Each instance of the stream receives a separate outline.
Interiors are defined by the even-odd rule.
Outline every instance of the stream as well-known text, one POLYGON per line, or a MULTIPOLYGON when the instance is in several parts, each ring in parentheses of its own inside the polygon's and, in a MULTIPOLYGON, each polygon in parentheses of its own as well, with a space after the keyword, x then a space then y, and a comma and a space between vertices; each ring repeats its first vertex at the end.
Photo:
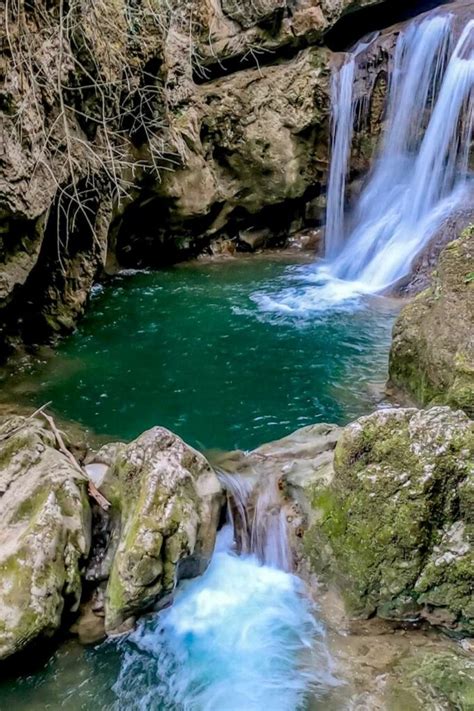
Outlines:
MULTIPOLYGON (((372 409, 382 399, 392 323, 400 304, 377 296, 333 306, 288 308, 288 296, 312 281, 313 266, 276 255, 209 263, 194 263, 153 273, 121 274, 96 290, 90 308, 76 333, 61 343, 56 352, 39 362, 28 362, 7 377, 2 390, 20 402, 34 406, 50 400, 57 414, 81 422, 98 434, 129 439, 158 422, 202 449, 251 448, 315 421, 344 423, 372 409)), ((10 709, 118 709, 257 711, 267 706, 276 711, 285 711, 307 706, 336 687, 324 629, 298 577, 270 565, 263 565, 250 555, 237 557, 232 550, 232 534, 223 528, 212 563, 202 578, 183 584, 172 608, 145 619, 127 639, 84 648, 70 641, 21 676, 0 686, 1 701, 10 709)))
MULTIPOLYGON (((362 45, 348 56, 334 82, 333 158, 329 188, 325 264, 310 264, 287 254, 191 263, 155 272, 123 272, 96 287, 89 310, 75 334, 36 360, 25 359, 1 377, 4 399, 35 408, 49 402, 57 416, 77 421, 99 436, 129 440, 155 424, 165 426, 202 451, 254 448, 308 424, 320 422, 346 423, 383 405, 391 329, 401 303, 379 295, 408 275, 411 265, 446 217, 462 203, 470 186, 469 154, 474 116, 474 55, 472 51, 473 20, 454 43, 449 13, 411 26, 399 36, 389 86, 387 131, 355 209, 346 216, 344 198, 354 119, 353 81, 357 73, 357 56, 369 45, 362 45)), ((274 711, 364 709, 404 711, 451 708, 394 690, 389 704, 383 694, 403 653, 412 656, 416 668, 425 648, 448 645, 423 635, 345 636, 340 607, 321 597, 316 608, 302 581, 271 556, 236 555, 230 523, 222 527, 211 563, 202 577, 180 585, 173 606, 144 618, 130 635, 85 649, 68 640, 50 656, 40 656, 0 684, 0 708, 26 710, 37 709, 171 711, 274 711)))

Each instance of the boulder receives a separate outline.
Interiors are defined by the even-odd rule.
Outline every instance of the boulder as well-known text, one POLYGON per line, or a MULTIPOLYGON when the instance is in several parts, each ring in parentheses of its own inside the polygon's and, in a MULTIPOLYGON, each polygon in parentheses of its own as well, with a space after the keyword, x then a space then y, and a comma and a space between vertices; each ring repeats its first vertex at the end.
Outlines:
POLYGON ((416 621, 421 619, 469 634, 474 632, 473 584, 474 578, 474 558, 472 544, 474 529, 473 507, 474 475, 474 423, 462 412, 443 407, 436 407, 424 412, 413 408, 380 410, 349 425, 344 429, 335 449, 333 477, 329 484, 315 481, 306 488, 314 514, 314 521, 304 536, 305 550, 314 570, 340 587, 351 614, 366 617, 375 615, 391 620, 416 621))
POLYGON ((114 522, 109 547, 110 570, 103 572, 109 575, 105 598, 105 627, 109 634, 126 629, 137 613, 168 601, 179 579, 193 576, 203 572, 212 553, 223 500, 220 486, 215 474, 204 457, 166 429, 156 427, 144 433, 129 445, 118 447, 106 477, 102 481, 102 490, 112 504, 110 515, 114 522))
POLYGON ((0 659, 19 651, 37 637, 54 633, 60 626, 63 614, 78 609, 81 595, 81 571, 90 546, 90 510, 84 481, 66 456, 56 448, 55 436, 40 420, 14 417, 0 421, 0 659))
POLYGON ((413 395, 421 404, 446 404, 464 409, 469 416, 474 416, 474 225, 464 231, 459 239, 449 244, 441 254, 437 270, 433 274, 431 286, 420 294, 402 310, 394 328, 390 359, 389 374, 391 383, 413 395))

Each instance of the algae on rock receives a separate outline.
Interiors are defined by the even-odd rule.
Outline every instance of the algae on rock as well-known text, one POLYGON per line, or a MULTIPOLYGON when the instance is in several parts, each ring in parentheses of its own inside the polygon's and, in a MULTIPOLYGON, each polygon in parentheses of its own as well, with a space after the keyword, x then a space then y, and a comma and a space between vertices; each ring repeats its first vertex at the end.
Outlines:
POLYGON ((473 583, 474 572, 472 500, 474 481, 474 423, 463 413, 443 406, 426 411, 411 409, 386 409, 360 419, 344 428, 335 450, 334 477, 330 486, 312 486, 312 506, 318 517, 305 536, 305 548, 316 571, 335 580, 343 592, 350 612, 359 616, 377 615, 389 619, 414 621, 424 618, 434 623, 469 634, 474 631, 473 583))
POLYGON ((19 651, 37 636, 53 634, 60 626, 63 612, 77 610, 81 595, 81 571, 90 546, 90 510, 84 482, 65 455, 57 450, 55 437, 39 420, 15 417, 3 421, 0 425, 0 659, 19 651))
POLYGON ((431 286, 417 297, 403 309, 394 327, 389 370, 390 381, 395 385, 409 392, 422 404, 445 404, 461 408, 472 417, 474 413, 474 278, 474 225, 464 231, 459 239, 449 244, 442 252, 437 269, 434 273, 431 286))
POLYGON ((216 476, 204 457, 166 429, 156 427, 144 433, 128 446, 120 448, 102 485, 102 490, 112 503, 113 511, 119 520, 110 544, 114 551, 105 598, 105 625, 108 633, 119 631, 126 622, 137 613, 145 610, 164 598, 169 597, 180 578, 193 576, 203 572, 213 550, 222 502, 221 488, 216 476))

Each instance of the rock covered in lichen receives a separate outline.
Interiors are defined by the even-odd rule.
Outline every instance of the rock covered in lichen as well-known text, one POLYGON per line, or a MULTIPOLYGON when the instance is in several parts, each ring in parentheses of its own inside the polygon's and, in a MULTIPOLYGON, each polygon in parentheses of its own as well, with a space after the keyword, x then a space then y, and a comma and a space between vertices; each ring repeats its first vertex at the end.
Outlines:
POLYGON ((59 628, 63 612, 78 609, 81 593, 81 567, 90 547, 90 510, 83 480, 66 456, 56 449, 55 436, 36 419, 29 420, 23 417, 13 417, 0 424, 0 659, 17 652, 38 636, 51 634, 59 628))
POLYGON ((105 624, 108 632, 116 632, 130 618, 171 594, 178 580, 203 572, 213 550, 222 501, 220 485, 215 474, 204 457, 166 429, 156 427, 144 433, 129 445, 118 448, 102 488, 112 504, 111 516, 115 521, 110 547, 113 553, 105 597, 105 624))
POLYGON ((474 423, 463 413, 442 406, 425 411, 413 409, 386 409, 362 418, 345 428, 335 449, 334 476, 328 487, 315 485, 310 489, 315 521, 305 536, 305 549, 315 569, 338 582, 351 612, 363 616, 377 615, 393 620, 414 620, 425 618, 434 623, 469 633, 474 631, 473 583, 474 579, 473 533, 474 439, 474 423))
POLYGON ((463 653, 462 651, 447 650, 427 652, 422 655, 418 654, 409 656, 401 661, 395 668, 400 680, 399 684, 392 684, 387 693, 388 708, 394 711, 402 708, 407 711, 430 708, 457 709, 461 711, 470 711, 474 706, 474 660, 471 655, 463 653))
POLYGON ((437 271, 433 274, 432 285, 403 309, 395 325, 390 356, 390 380, 397 386, 407 391, 423 404, 446 404, 464 409, 470 416, 474 416, 474 225, 463 232, 459 239, 449 244, 442 252, 437 271))

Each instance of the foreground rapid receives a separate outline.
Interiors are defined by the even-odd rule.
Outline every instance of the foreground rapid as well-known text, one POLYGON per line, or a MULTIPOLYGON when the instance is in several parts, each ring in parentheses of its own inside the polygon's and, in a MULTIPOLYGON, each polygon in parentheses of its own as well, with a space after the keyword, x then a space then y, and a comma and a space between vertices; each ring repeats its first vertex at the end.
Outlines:
POLYGON ((293 711, 302 707, 308 694, 314 695, 325 690, 334 683, 330 668, 330 660, 325 644, 323 628, 317 621, 301 582, 296 576, 260 562, 252 555, 236 556, 231 549, 232 530, 227 526, 220 533, 217 548, 207 572, 199 579, 189 583, 179 593, 172 607, 142 623, 124 644, 125 654, 122 670, 114 688, 117 698, 116 708, 139 710, 151 709, 195 711, 260 711, 266 707, 275 711, 293 711))

